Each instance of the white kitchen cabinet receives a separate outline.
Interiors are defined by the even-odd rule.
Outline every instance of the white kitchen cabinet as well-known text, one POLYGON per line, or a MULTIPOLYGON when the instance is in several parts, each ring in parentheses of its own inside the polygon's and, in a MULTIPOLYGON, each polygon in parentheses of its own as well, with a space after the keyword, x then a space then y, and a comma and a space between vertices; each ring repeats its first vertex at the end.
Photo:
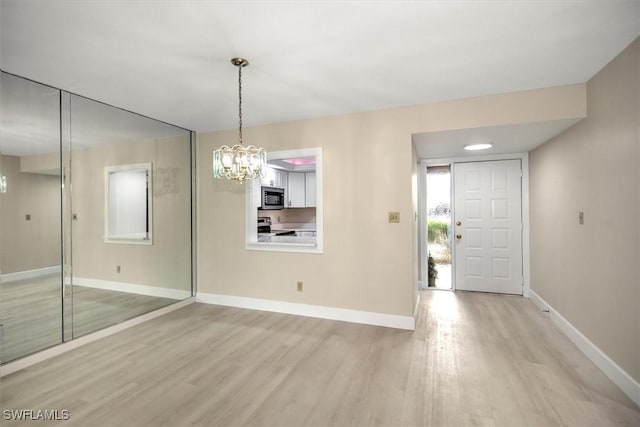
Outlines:
POLYGON ((316 207, 316 176, 315 172, 309 172, 305 173, 299 172, 288 172, 288 184, 287 189, 288 193, 287 198, 287 207, 316 207))
POLYGON ((315 172, 306 172, 305 175, 305 207, 316 207, 316 176, 315 172))
POLYGON ((275 187, 284 188, 286 191, 286 189, 288 185, 288 173, 285 171, 279 170, 275 170, 275 187))
POLYGON ((305 207, 305 173, 290 172, 288 175, 288 200, 287 207, 293 208, 298 207, 305 207))
POLYGON ((272 184, 274 183, 276 170, 270 167, 266 167, 265 170, 265 177, 260 177, 260 180, 261 186, 273 186, 272 184))
POLYGON ((275 185, 276 170, 275 169, 270 167, 266 167, 265 177, 260 178, 261 182, 261 186, 265 186, 274 187, 275 185))
POLYGON ((264 186, 283 188, 286 188, 287 186, 288 175, 286 171, 284 171, 270 167, 267 167, 266 170, 265 177, 261 179, 261 185, 264 186))

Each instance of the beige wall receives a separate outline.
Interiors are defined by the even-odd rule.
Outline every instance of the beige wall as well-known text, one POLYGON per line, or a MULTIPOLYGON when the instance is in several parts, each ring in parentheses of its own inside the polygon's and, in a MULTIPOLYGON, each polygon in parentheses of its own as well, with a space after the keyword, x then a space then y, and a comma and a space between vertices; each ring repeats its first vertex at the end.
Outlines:
POLYGON ((412 149, 411 137, 413 133, 582 117, 585 111, 585 85, 568 86, 393 109, 246 128, 245 141, 263 146, 269 151, 322 146, 324 167, 324 255, 250 251, 244 248, 244 186, 214 179, 211 170, 211 154, 213 149, 236 140, 237 130, 199 134, 198 142, 198 292, 278 300, 408 316, 412 316, 416 294, 417 248, 414 216, 415 203, 412 183, 416 176, 416 155, 412 149), (388 224, 388 211, 400 211, 400 224, 388 224), (304 292, 296 292, 296 281, 304 281, 304 292))
POLYGON ((72 211, 79 219, 72 221, 73 275, 77 278, 94 279, 186 290, 190 289, 191 255, 189 141, 188 136, 183 138, 169 138, 130 143, 112 144, 89 149, 72 151, 72 211), (105 200, 104 166, 153 162, 153 245, 136 245, 104 242, 105 200), (121 273, 117 273, 116 265, 121 265, 121 273))
POLYGON ((3 174, 7 177, 8 192, 0 195, 0 271, 4 274, 61 265, 60 220, 60 176, 21 172, 19 157, 2 155, 0 160, 3 174), (31 215, 31 221, 24 219, 27 214, 31 215))
POLYGON ((638 39, 587 83, 588 114, 586 119, 531 153, 530 158, 531 254, 531 288, 636 380, 640 382, 640 221, 640 159, 639 155, 640 113, 640 39, 638 39), (578 211, 584 211, 585 225, 578 225, 578 211))

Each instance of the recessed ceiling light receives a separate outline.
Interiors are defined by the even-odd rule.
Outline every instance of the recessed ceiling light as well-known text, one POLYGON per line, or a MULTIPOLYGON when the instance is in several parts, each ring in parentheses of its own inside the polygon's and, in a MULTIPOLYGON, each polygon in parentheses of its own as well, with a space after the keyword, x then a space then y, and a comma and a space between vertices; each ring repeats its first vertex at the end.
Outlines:
POLYGON ((491 148, 493 145, 489 143, 478 143, 474 144, 465 145, 463 149, 470 151, 485 150, 491 148))

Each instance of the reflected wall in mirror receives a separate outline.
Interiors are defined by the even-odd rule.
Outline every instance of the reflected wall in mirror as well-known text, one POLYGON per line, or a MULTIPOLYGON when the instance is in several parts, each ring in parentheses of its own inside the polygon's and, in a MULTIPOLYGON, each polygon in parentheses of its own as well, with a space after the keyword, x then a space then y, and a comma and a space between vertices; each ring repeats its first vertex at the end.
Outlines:
POLYGON ((111 166, 105 167, 105 193, 106 197, 105 204, 105 242, 112 243, 147 244, 152 244, 152 214, 153 210, 150 195, 152 191, 152 163, 147 163, 140 164, 111 166))
MULTIPOLYGON (((0 104, 0 172, 6 177, 7 191, 0 195, 0 363, 4 364, 60 343, 116 324, 192 296, 192 203, 193 187, 192 156, 194 137, 193 132, 15 76, 1 71, 0 104), (115 207, 114 233, 120 237, 134 237, 147 244, 113 244, 105 241, 107 186, 105 182, 105 168, 116 165, 139 165, 145 163, 145 167, 128 175, 115 173, 114 188, 131 177, 138 185, 124 184, 127 191, 137 187, 135 202, 121 198, 122 206, 115 207), (150 186, 141 184, 148 177, 150 186)), ((122 196, 126 191, 114 190, 122 196)))
POLYGON ((69 283, 73 288, 73 337, 81 336, 191 296, 191 132, 72 94, 70 100, 71 133, 69 137, 72 190, 70 194, 73 218, 68 223, 72 231, 71 257, 73 261, 73 274, 69 283))
POLYGON ((247 189, 246 234, 247 238, 246 245, 247 249, 274 251, 323 253, 323 215, 322 192, 322 148, 308 148, 294 150, 272 151, 268 153, 268 165, 265 177, 250 184, 247 189), (281 204, 271 204, 271 194, 284 194, 281 204))
POLYGON ((0 88, 0 153, 0 174, 6 177, 6 192, 0 192, 0 324, 2 341, 0 345, 0 363, 7 363, 25 355, 62 343, 61 216, 60 185, 60 92, 56 89, 2 72, 0 88))

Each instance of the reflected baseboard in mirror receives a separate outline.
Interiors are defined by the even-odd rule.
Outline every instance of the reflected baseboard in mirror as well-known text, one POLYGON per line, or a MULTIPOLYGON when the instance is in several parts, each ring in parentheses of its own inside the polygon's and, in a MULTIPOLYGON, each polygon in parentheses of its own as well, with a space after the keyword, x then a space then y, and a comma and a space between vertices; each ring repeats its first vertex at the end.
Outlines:
MULTIPOLYGON (((19 358, 61 343, 62 339, 60 329, 61 321, 60 290, 60 273, 55 273, 36 277, 0 283, 0 316, 4 323, 4 334, 0 357, 3 364, 19 358)), ((72 337, 76 338, 174 303, 176 299, 164 298, 78 286, 73 286, 72 337)), ((72 330, 67 328, 68 333, 72 330)))

